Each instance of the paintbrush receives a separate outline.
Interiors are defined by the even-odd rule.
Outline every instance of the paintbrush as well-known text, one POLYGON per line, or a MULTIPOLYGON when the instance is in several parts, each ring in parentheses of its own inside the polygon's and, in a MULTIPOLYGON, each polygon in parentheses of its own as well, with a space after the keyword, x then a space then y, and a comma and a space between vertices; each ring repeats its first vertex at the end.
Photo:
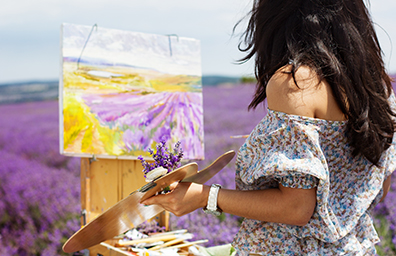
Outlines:
POLYGON ((193 238, 193 235, 191 234, 185 234, 176 239, 172 240, 169 241, 164 243, 165 244, 158 245, 148 249, 150 252, 150 250, 153 251, 158 250, 162 248, 171 246, 193 238))
POLYGON ((248 135, 234 135, 230 136, 230 138, 247 138, 250 136, 248 135))
POLYGON ((130 245, 134 245, 142 243, 152 243, 160 241, 168 241, 177 239, 185 237, 189 234, 168 234, 170 235, 157 236, 139 239, 134 240, 126 241, 121 240, 117 242, 116 246, 121 246, 121 247, 130 245))
POLYGON ((205 243, 209 241, 206 239, 204 240, 199 240, 185 243, 173 246, 171 246, 164 249, 169 249, 180 248, 187 247, 193 245, 199 244, 201 243, 205 243))

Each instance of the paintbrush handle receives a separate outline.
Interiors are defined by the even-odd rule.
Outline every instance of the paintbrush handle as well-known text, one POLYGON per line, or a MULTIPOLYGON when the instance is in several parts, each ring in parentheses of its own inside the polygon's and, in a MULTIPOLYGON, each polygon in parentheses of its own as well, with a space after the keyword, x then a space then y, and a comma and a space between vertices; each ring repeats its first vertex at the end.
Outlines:
POLYGON ((152 251, 160 249, 164 247, 166 247, 179 243, 183 242, 186 239, 182 238, 177 239, 173 240, 172 240, 161 245, 156 246, 148 249, 150 251, 152 251))
POLYGON ((179 248, 186 247, 197 244, 209 242, 208 241, 206 238, 205 240, 201 240, 190 242, 185 243, 173 246, 168 247, 167 249, 179 248))
POLYGON ((232 135, 234 136, 230 136, 230 138, 247 138, 250 136, 248 135, 232 135))

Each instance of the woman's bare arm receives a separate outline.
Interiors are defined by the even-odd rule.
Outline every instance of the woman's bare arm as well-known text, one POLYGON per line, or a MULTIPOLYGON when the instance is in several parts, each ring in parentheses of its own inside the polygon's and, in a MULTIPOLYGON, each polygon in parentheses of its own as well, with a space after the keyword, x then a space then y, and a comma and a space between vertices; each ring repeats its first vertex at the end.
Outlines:
MULTIPOLYGON (((280 188, 262 190, 244 191, 220 189, 218 197, 218 207, 225 212, 243 217, 264 221, 281 223, 301 226, 306 224, 310 219, 313 214, 316 204, 316 188, 310 189, 297 189, 284 187, 280 184, 280 188)), ((156 204, 173 213, 177 216, 181 216, 195 210, 206 206, 210 187, 205 185, 190 183, 178 183, 172 192, 164 195, 159 195, 150 198, 141 203, 147 205, 156 204)))
POLYGON ((314 212, 316 204, 316 188, 310 189, 302 189, 290 188, 279 185, 279 188, 275 188, 263 190, 250 191, 220 190, 219 194, 218 203, 219 208, 227 212, 238 216, 270 222, 274 222, 302 226, 308 223, 314 212))

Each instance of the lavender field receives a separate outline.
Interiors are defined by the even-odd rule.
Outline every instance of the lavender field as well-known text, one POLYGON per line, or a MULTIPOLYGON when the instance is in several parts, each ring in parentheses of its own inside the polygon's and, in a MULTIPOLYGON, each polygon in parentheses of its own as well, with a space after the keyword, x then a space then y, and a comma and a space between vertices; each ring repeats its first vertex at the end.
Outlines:
MULTIPOLYGON (((0 255, 62 255, 61 247, 68 237, 79 229, 80 197, 79 159, 61 156, 59 150, 58 101, 43 101, 10 105, 0 105, 0 255)), ((229 136, 248 134, 251 130, 265 115, 265 109, 261 107, 255 111, 248 112, 247 107, 254 89, 250 84, 224 87, 203 87, 204 119, 205 160, 197 162, 202 169, 224 152, 232 149, 237 151, 245 139, 234 139, 229 136)), ((196 239, 206 238, 210 240, 207 246, 230 243, 238 228, 240 218, 227 214, 218 218, 209 216, 199 210, 182 217, 171 217, 171 225, 173 229, 186 228, 195 234, 196 239)), ((376 226, 382 238, 377 250, 380 255, 396 255, 396 174, 395 172, 391 191, 383 203, 377 206, 374 213, 376 226)), ((219 183, 228 188, 234 188, 234 160, 208 183, 219 183)))

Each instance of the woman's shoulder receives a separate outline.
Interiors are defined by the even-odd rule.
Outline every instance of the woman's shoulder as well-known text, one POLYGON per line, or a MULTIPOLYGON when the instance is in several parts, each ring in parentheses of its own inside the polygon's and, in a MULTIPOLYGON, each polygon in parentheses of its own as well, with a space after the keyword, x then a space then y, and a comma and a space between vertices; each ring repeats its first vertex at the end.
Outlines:
POLYGON ((269 109, 289 114, 337 121, 346 120, 334 97, 330 86, 325 80, 321 80, 318 76, 311 68, 304 66, 299 67, 295 72, 295 81, 291 73, 292 67, 291 65, 286 65, 278 70, 271 78, 268 83, 266 90, 268 106, 269 109))

